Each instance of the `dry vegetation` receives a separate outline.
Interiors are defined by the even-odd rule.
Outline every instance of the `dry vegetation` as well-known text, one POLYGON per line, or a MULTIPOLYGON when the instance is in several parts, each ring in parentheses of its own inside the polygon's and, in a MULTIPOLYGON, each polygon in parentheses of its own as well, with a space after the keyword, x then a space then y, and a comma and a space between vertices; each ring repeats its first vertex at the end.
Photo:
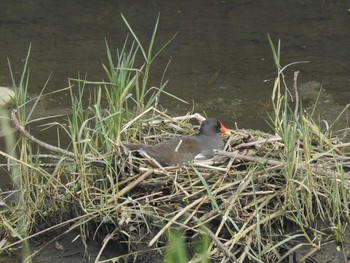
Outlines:
MULTIPOLYGON (((227 141, 225 151, 219 151, 213 160, 195 162, 173 167, 159 167, 155 160, 134 156, 121 146, 115 153, 114 170, 118 171, 111 182, 104 174, 105 168, 103 162, 88 160, 84 163, 84 172, 74 172, 72 161, 61 159, 49 174, 46 169, 27 165, 28 172, 32 176, 29 183, 35 186, 31 188, 30 198, 42 209, 31 214, 36 228, 48 223, 50 227, 60 227, 69 225, 71 230, 77 227, 86 227, 85 231, 104 239, 104 244, 113 239, 131 246, 130 257, 147 253, 158 247, 164 254, 168 246, 165 238, 170 229, 183 229, 183 239, 190 243, 206 234, 211 241, 206 256, 219 262, 253 260, 264 262, 275 262, 285 257, 294 257, 295 249, 307 245, 314 253, 331 234, 341 237, 341 223, 347 221, 348 209, 347 203, 349 174, 343 171, 348 169, 348 158, 338 152, 344 145, 324 139, 320 145, 321 133, 315 128, 310 128, 308 136, 311 144, 305 145, 304 136, 299 137, 293 148, 293 162, 287 159, 289 149, 280 137, 256 131, 234 129, 227 141), (147 243, 149 249, 137 251, 140 243, 147 243), (64 220, 55 226, 58 214, 64 220), (69 218, 74 210, 74 216, 69 218)), ((151 107, 149 121, 139 127, 144 143, 151 144, 183 134, 190 134, 194 132, 189 124, 190 119, 204 119, 198 114, 172 118, 151 107)), ((191 262, 202 262, 201 255, 194 254, 191 262)), ((310 120, 303 119, 312 127, 310 120)))

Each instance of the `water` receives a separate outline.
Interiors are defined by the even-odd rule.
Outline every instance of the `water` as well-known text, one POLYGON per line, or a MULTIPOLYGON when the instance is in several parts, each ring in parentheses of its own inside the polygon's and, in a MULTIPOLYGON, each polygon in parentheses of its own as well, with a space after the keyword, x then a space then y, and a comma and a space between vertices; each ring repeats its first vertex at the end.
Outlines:
MULTIPOLYGON (((291 67, 286 75, 290 79, 294 70, 302 70, 299 78, 300 82, 315 81, 322 82, 327 91, 333 94, 337 104, 346 104, 349 97, 347 90, 349 83, 349 14, 346 3, 341 1, 269 1, 268 5, 265 1, 189 1, 185 2, 159 1, 107 1, 30 1, 3 2, 0 14, 1 32, 0 53, 0 85, 11 85, 7 62, 8 56, 19 77, 29 43, 32 43, 30 91, 34 94, 38 93, 52 72, 48 88, 48 92, 67 86, 67 78, 87 73, 90 80, 100 80, 104 77, 101 62, 106 60, 104 38, 106 38, 114 51, 121 47, 127 33, 127 29, 120 16, 122 12, 146 47, 159 12, 161 17, 157 40, 158 48, 177 32, 180 33, 156 62, 153 73, 154 85, 158 85, 166 64, 171 57, 171 63, 165 77, 171 79, 166 90, 190 102, 188 106, 163 96, 161 102, 168 108, 179 114, 184 113, 195 105, 195 110, 221 119, 230 127, 236 121, 240 128, 267 129, 265 109, 260 105, 269 103, 272 87, 272 81, 276 74, 271 52, 267 39, 269 33, 275 42, 281 38, 282 46, 282 65, 307 59, 310 63, 291 67)), ((46 104, 42 112, 62 110, 69 108, 67 97, 63 94, 46 104)))

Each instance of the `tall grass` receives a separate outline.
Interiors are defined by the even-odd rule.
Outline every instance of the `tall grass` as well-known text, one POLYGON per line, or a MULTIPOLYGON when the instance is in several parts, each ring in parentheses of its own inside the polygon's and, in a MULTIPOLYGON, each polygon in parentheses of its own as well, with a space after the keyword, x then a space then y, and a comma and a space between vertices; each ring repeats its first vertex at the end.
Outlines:
MULTIPOLYGON (((275 132, 281 137, 284 144, 284 157, 287 164, 282 170, 286 180, 286 184, 284 196, 284 207, 289 210, 294 212, 288 214, 287 218, 294 222, 303 230, 306 237, 317 234, 306 230, 312 228, 317 228, 317 222, 324 222, 333 230, 334 236, 338 241, 342 241, 341 237, 344 231, 346 223, 349 219, 349 208, 347 204, 349 196, 344 183, 346 177, 343 167, 345 159, 339 158, 342 153, 334 145, 331 130, 322 131, 313 119, 314 108, 309 115, 305 113, 302 107, 302 101, 298 101, 297 78, 298 71, 294 75, 294 95, 296 99, 293 110, 291 107, 292 95, 285 83, 284 79, 283 70, 288 67, 280 67, 280 43, 279 41, 276 48, 269 36, 269 40, 278 74, 275 81, 272 99, 275 113, 274 124, 275 132), (335 164, 337 168, 334 172, 332 166, 327 166, 327 162, 335 164), (325 176, 326 171, 332 171, 329 176, 325 176), (315 154, 315 151, 320 153, 324 151, 324 154, 315 154), (315 163, 319 168, 319 170, 315 169, 315 163)), ((317 97, 315 107, 316 107, 318 98, 317 97)), ((309 241, 311 244, 311 236, 309 241)))
MULTIPOLYGON (((79 171, 83 174, 87 174, 84 156, 91 155, 104 161, 107 165, 104 175, 105 180, 99 180, 110 186, 113 195, 118 191, 118 187, 112 187, 117 180, 119 172, 117 168, 116 153, 122 140, 127 140, 135 135, 139 130, 140 117, 154 105, 159 95, 163 92, 167 82, 162 83, 159 87, 150 86, 149 77, 152 64, 163 49, 169 44, 171 40, 164 44, 158 51, 153 52, 159 20, 158 16, 147 50, 143 45, 124 17, 122 16, 133 38, 131 42, 127 37, 121 50, 117 50, 116 59, 112 54, 106 40, 107 64, 102 66, 108 80, 94 82, 79 78, 70 80, 72 104, 72 116, 69 121, 69 129, 68 134, 72 143, 72 147, 76 157, 81 159, 76 161, 79 165, 79 171), (90 96, 87 104, 84 98, 88 92, 90 96), (144 59, 142 63, 138 62, 140 57, 144 59), (128 128, 124 127, 128 123, 128 128)), ((80 176, 81 189, 86 189, 85 176, 80 176)))
POLYGON ((152 64, 160 53, 170 42, 165 43, 157 52, 153 52, 159 20, 158 16, 147 50, 143 45, 124 17, 123 18, 134 40, 130 41, 128 36, 121 50, 117 51, 116 58, 114 58, 106 40, 107 64, 102 66, 108 80, 94 82, 79 78, 70 80, 72 104, 72 113, 69 123, 68 135, 72 143, 72 149, 76 157, 75 161, 79 175, 78 181, 83 192, 82 196, 83 206, 98 210, 94 204, 106 203, 110 195, 118 194, 118 185, 116 185, 120 171, 117 158, 121 141, 134 136, 140 129, 139 124, 143 119, 139 118, 154 105, 159 95, 163 92, 167 82, 162 83, 160 87, 152 87, 149 82, 149 76, 152 64), (84 161, 84 157, 89 155, 104 161, 106 165, 102 170, 93 168, 84 161), (98 201, 91 199, 91 186, 94 192, 98 184, 99 190, 98 201), (90 94, 89 100, 85 99, 86 94, 90 94), (88 174, 95 174, 94 180, 88 174), (140 57, 144 60, 140 66, 140 57), (124 127, 129 124, 128 129, 124 127))
MULTIPOLYGON (((22 138, 16 141, 14 134, 8 133, 4 137, 6 148, 5 152, 1 151, 1 155, 8 160, 9 173, 13 183, 13 191, 7 196, 3 196, 4 200, 7 200, 8 204, 0 213, 0 220, 2 223, 1 233, 11 233, 3 237, 3 241, 9 241, 14 237, 23 240, 21 252, 24 259, 30 254, 29 245, 27 240, 28 234, 31 230, 32 224, 27 223, 32 221, 32 211, 30 206, 27 206, 27 201, 30 200, 30 192, 28 188, 31 174, 27 164, 28 158, 27 154, 30 147, 26 140, 22 138), (19 164, 22 160, 23 165, 19 164), (17 149, 21 149, 21 151, 17 151, 17 149)), ((12 82, 15 91, 14 104, 19 110, 19 115, 22 122, 26 123, 26 116, 31 114, 31 112, 27 113, 25 105, 26 105, 29 79, 29 69, 28 65, 31 47, 30 45, 28 51, 25 61, 20 80, 17 85, 15 80, 12 68, 9 59, 8 61, 12 82)), ((8 131, 11 129, 10 121, 5 110, 1 109, 1 128, 8 131)), ((28 259, 22 262, 32 262, 28 259)))
MULTIPOLYGON (((14 162, 11 172, 20 195, 14 206, 9 204, 0 216, 3 223, 0 227, 0 233, 7 233, 7 237, 3 236, 0 247, 0 251, 5 251, 35 236, 37 231, 46 231, 44 226, 51 226, 55 220, 59 227, 68 226, 73 222, 77 223, 72 229, 79 228, 84 241, 89 237, 88 222, 93 219, 100 223, 108 218, 117 225, 118 216, 112 218, 111 211, 115 211, 117 204, 109 204, 110 197, 118 194, 118 177, 121 171, 119 156, 119 147, 122 140, 126 140, 140 130, 139 123, 146 112, 154 106, 161 93, 170 94, 163 91, 167 82, 161 83, 159 87, 152 86, 149 82, 152 64, 164 48, 170 43, 171 39, 158 50, 154 51, 154 46, 156 38, 159 20, 158 16, 149 44, 145 48, 124 17, 122 17, 130 31, 132 41, 127 37, 121 50, 118 50, 116 56, 113 55, 106 40, 107 64, 102 67, 108 79, 98 82, 94 82, 79 78, 69 80, 69 88, 71 96, 72 111, 68 116, 68 126, 55 122, 46 124, 51 128, 56 126, 60 131, 64 131, 70 142, 69 149, 73 154, 73 160, 63 156, 58 158, 51 172, 40 166, 40 152, 33 148, 28 138, 20 136, 17 142, 10 145, 7 153, 1 153, 14 162), (86 161, 86 157, 92 157, 96 160, 100 160, 103 166, 95 166, 86 161), (65 195, 61 201, 53 197, 61 195, 65 195), (14 242, 9 242, 15 238, 20 239, 14 242), (140 57, 144 60, 140 64, 140 57)), ((42 119, 33 120, 32 115, 39 100, 43 98, 46 84, 39 95, 29 106, 28 101, 29 71, 29 60, 31 47, 29 47, 22 74, 17 84, 10 65, 11 78, 16 92, 15 104, 18 110, 17 116, 24 128, 30 130, 29 123, 33 124, 42 119)), ((61 145, 61 138, 57 131, 57 145, 61 145)), ((23 258, 31 259, 26 253, 23 258)))

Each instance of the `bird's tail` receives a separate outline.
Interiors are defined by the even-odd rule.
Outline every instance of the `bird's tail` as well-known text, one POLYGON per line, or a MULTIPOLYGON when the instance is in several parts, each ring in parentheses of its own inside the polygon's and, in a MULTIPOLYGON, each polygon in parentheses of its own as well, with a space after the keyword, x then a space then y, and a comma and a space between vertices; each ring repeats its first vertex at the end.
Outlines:
POLYGON ((141 145, 137 144, 127 144, 123 143, 123 146, 130 150, 139 150, 141 149, 141 145))

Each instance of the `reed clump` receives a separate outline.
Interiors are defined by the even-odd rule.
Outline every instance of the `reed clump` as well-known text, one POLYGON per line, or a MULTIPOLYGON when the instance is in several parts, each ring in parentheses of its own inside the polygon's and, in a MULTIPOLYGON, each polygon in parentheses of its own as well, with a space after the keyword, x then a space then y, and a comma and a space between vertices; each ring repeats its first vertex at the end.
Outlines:
MULTIPOLYGON (((105 67, 109 80, 98 83, 79 79, 71 80, 75 85, 70 86, 73 112, 69 117, 68 128, 60 124, 55 124, 65 131, 71 142, 67 150, 45 143, 31 135, 27 125, 29 121, 21 111, 23 103, 12 111, 11 119, 21 134, 14 148, 21 154, 17 157, 10 152, 0 154, 14 162, 21 179, 18 184, 19 199, 11 204, 3 198, 2 209, 0 215, 0 251, 4 253, 29 240, 34 239, 54 230, 60 233, 50 240, 54 242, 65 233, 79 229, 81 238, 86 242, 90 238, 98 238, 101 242, 101 249, 95 262, 107 262, 99 258, 109 244, 122 244, 128 251, 123 255, 108 259, 116 261, 129 257, 135 259, 151 252, 163 254, 168 262, 244 262, 248 261, 273 262, 291 261, 298 253, 300 261, 310 258, 330 236, 340 242, 349 216, 349 159, 343 152, 344 144, 331 137, 330 131, 322 132, 309 115, 305 115, 299 102, 292 110, 287 87, 283 85, 283 70, 279 63, 279 50, 271 44, 278 72, 272 96, 275 114, 272 118, 275 134, 245 129, 231 129, 232 135, 226 139, 225 151, 217 151, 214 160, 196 161, 169 167, 161 167, 156 161, 142 155, 135 155, 123 147, 122 141, 152 144, 179 136, 195 133, 204 117, 197 113, 176 117, 168 116, 157 104, 156 98, 162 92, 165 85, 155 89, 146 102, 148 76, 153 58, 150 49, 146 52, 131 29, 135 41, 128 54, 123 48, 115 64, 108 50, 109 67, 105 67), (140 68, 135 68, 134 62, 139 50, 146 61, 140 68), (185 246, 172 236, 173 231, 179 229, 185 246), (43 154, 34 149, 34 143, 51 153, 43 154), (90 104, 83 106, 85 93, 91 94, 90 104), (168 251, 176 243, 180 249, 174 255, 168 251), (204 243, 198 253, 194 243, 204 243)), ((41 251, 23 253, 28 259, 41 251)), ((152 50, 155 37, 154 31, 150 46, 152 50)))

